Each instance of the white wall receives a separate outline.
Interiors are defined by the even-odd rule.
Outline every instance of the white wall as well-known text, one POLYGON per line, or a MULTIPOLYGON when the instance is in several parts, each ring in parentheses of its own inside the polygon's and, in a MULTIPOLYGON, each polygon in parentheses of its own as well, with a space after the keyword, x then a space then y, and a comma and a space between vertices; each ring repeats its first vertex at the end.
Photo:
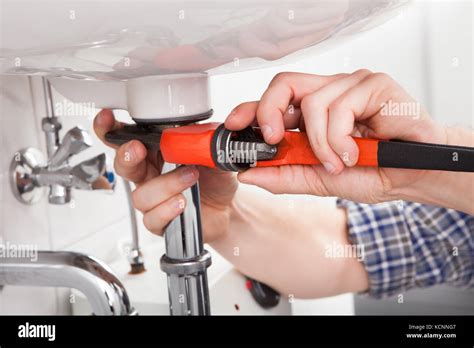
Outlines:
MULTIPOLYGON (((289 65, 274 67, 263 70, 213 76, 211 85, 212 103, 215 113, 214 120, 223 120, 233 107, 241 102, 258 99, 273 76, 280 71, 297 71, 321 74, 327 74, 345 71, 350 72, 362 67, 377 71, 383 71, 393 76, 439 120, 450 120, 472 126, 472 2, 445 2, 417 3, 406 9, 402 15, 379 28, 362 34, 326 52, 289 65), (457 58, 458 64, 453 65, 453 57, 457 58)), ((74 192, 75 200, 74 206, 50 206, 45 200, 31 207, 20 205, 12 196, 8 181, 8 169, 11 158, 18 149, 28 146, 38 147, 44 151, 43 134, 40 130, 41 108, 35 109, 31 101, 27 77, 1 77, 1 87, 0 100, 0 238, 11 243, 36 243, 43 249, 68 249, 86 252, 110 262, 116 254, 117 240, 128 237, 129 228, 123 188, 120 181, 114 196, 98 192, 74 192)), ((0 293, 0 313, 16 314, 21 313, 45 314, 50 313, 66 313, 69 309, 64 290, 6 287, 0 293)), ((79 123, 90 129, 91 125, 90 117, 63 117, 64 130, 79 123)), ((102 151, 112 153, 96 140, 94 148, 87 151, 87 157, 102 151)), ((141 227, 143 236, 148 242, 155 239, 141 227)))
POLYGON ((425 55, 425 63, 429 72, 428 77, 429 92, 428 99, 432 115, 437 119, 441 120, 450 125, 462 125, 472 127, 474 123, 473 101, 474 97, 473 89, 474 35, 473 27, 474 5, 472 1, 465 0, 463 1, 445 1, 437 2, 435 6, 426 6, 426 11, 429 15, 426 20, 427 24, 425 30, 429 43, 425 55))
MULTIPOLYGON (((0 160, 0 235, 2 241, 18 245, 24 244, 37 245, 40 250, 71 250, 88 253, 108 263, 119 257, 119 245, 125 240, 130 240, 130 227, 125 193, 121 179, 117 181, 115 195, 98 191, 93 192, 74 190, 73 201, 65 205, 49 205, 46 197, 35 205, 27 206, 18 202, 12 194, 9 185, 9 166, 15 152, 25 147, 36 147, 45 153, 44 133, 40 129, 45 107, 41 98, 33 103, 30 92, 29 78, 21 76, 0 76, 1 91, 0 96, 1 155, 0 160)), ((6 286, 0 293, 0 313, 17 314, 33 314, 68 313, 70 309, 67 300, 67 289, 15 287, 6 286)), ((69 115, 61 118, 63 129, 61 134, 79 123, 92 134, 92 117, 69 115)), ((94 146, 75 158, 74 161, 79 161, 104 151, 113 159, 113 151, 105 147, 94 135, 94 146)), ((146 243, 156 239, 139 224, 142 241, 146 243)), ((156 265, 158 265, 160 255, 156 255, 156 265)), ((91 110, 91 116, 98 110, 91 110)))
POLYGON ((472 126, 473 98, 473 4, 470 0, 451 1, 429 0, 413 2, 403 9, 400 15, 379 27, 358 35, 323 53, 309 57, 292 64, 282 65, 256 71, 250 71, 234 74, 212 76, 212 104, 215 111, 216 120, 223 120, 234 106, 243 101, 256 100, 264 91, 273 76, 280 71, 294 71, 318 74, 330 74, 342 72, 351 72, 361 68, 388 73, 425 106, 434 118, 442 122, 472 126))

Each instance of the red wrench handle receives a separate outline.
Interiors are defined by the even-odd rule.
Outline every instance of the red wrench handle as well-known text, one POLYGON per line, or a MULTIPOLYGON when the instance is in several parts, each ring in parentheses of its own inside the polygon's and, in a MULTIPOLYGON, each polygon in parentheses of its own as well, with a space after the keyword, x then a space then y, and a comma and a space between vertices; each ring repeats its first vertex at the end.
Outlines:
MULTIPOLYGON (((259 161, 256 164, 257 167, 277 166, 295 164, 308 165, 315 165, 321 163, 314 154, 307 136, 305 132, 286 131, 283 139, 278 145, 278 151, 275 157, 271 160, 259 161)), ((353 137, 359 148, 359 158, 357 162, 357 166, 378 166, 378 148, 379 140, 366 138, 361 138, 353 137)))

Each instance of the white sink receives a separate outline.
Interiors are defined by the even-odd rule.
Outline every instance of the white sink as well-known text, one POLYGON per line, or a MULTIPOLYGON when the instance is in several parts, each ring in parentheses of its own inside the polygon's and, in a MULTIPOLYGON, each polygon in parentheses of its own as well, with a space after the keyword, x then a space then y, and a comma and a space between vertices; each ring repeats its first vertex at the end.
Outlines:
POLYGON ((375 25, 398 13, 405 0, 310 0, 291 1, 249 0, 196 1, 124 0, 119 1, 101 0, 45 0, 0 0, 2 12, 2 39, 0 43, 0 73, 17 74, 46 74, 57 91, 72 102, 92 104, 96 108, 126 109, 136 121, 155 122, 186 116, 209 114, 208 76, 221 73, 232 73, 249 69, 256 69, 298 58, 315 49, 326 49, 337 41, 375 25))
POLYGON ((117 79, 122 80, 136 77, 163 74, 201 72, 224 65, 212 73, 233 72, 267 66, 269 62, 336 37, 344 37, 348 34, 362 31, 385 20, 398 12, 398 7, 406 0, 305 0, 293 1, 245 0, 198 1, 128 0, 115 1, 105 0, 41 0, 1 0, 2 18, 2 39, 0 43, 0 72, 21 73, 48 72, 55 75, 104 80, 117 79))

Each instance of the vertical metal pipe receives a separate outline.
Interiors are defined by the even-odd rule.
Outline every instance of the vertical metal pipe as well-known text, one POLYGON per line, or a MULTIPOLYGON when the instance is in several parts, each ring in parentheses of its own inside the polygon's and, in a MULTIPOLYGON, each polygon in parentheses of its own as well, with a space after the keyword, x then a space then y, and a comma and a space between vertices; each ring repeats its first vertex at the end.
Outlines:
POLYGON ((123 182, 126 194, 129 211, 129 216, 131 229, 132 239, 132 245, 128 257, 131 268, 130 273, 135 274, 141 273, 145 271, 144 260, 141 251, 139 240, 139 236, 137 223, 136 212, 132 200, 132 194, 131 185, 129 181, 123 178, 123 182))
MULTIPOLYGON (((45 117, 42 121, 42 126, 46 139, 46 149, 49 160, 59 147, 60 140, 59 137, 59 132, 61 128, 61 124, 55 115, 54 110, 54 104, 51 85, 47 77, 42 77, 43 91, 45 107, 45 117)), ((62 185, 54 184, 50 186, 48 199, 51 204, 65 204, 71 200, 71 189, 62 185)))
POLYGON ((57 119, 54 114, 54 109, 52 93, 50 83, 46 77, 42 77, 43 90, 45 109, 45 116, 48 120, 43 120, 43 130, 45 130, 46 140, 46 147, 48 158, 49 158, 54 154, 57 149, 59 145, 59 130, 61 129, 61 125, 57 119))
MULTIPOLYGON (((183 192, 187 202, 186 206, 182 214, 170 222, 165 232, 166 254, 162 257, 161 264, 162 268, 168 275, 168 284, 171 315, 210 315, 210 306, 207 273, 207 268, 211 262, 209 254, 204 250, 202 233, 199 188, 198 184, 196 184, 183 192)), ((178 166, 166 164, 164 172, 171 171, 178 166)))

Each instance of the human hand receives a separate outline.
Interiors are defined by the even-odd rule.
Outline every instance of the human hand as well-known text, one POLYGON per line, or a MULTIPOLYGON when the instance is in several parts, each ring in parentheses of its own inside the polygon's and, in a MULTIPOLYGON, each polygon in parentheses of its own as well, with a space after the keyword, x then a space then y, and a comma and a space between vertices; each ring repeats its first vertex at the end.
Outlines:
POLYGON ((372 203, 396 199, 415 189, 426 173, 422 170, 414 170, 383 168, 353 167, 358 159, 358 148, 351 135, 383 139, 395 139, 446 144, 447 140, 445 129, 434 122, 418 103, 390 77, 381 73, 373 73, 367 70, 359 70, 351 74, 341 74, 325 76, 297 73, 279 73, 272 81, 260 101, 243 103, 235 108, 224 124, 231 130, 240 130, 249 125, 260 125, 266 143, 275 144, 282 140, 285 129, 299 128, 307 133, 313 151, 324 166, 312 166, 294 165, 277 167, 253 168, 238 175, 239 180, 244 183, 256 185, 275 193, 307 193, 322 196, 336 196, 361 202, 372 203), (401 115, 396 113, 395 106, 400 111, 402 107, 411 112, 401 115))
POLYGON ((205 241, 209 242, 221 238, 227 231, 230 218, 231 204, 238 186, 238 182, 232 173, 202 167, 188 166, 182 166, 165 174, 161 174, 163 163, 162 157, 149 153, 141 142, 134 140, 120 146, 114 145, 107 142, 104 137, 107 132, 124 126, 124 124, 115 120, 113 114, 110 110, 101 110, 94 120, 94 129, 98 137, 107 145, 115 149, 116 153, 114 165, 117 173, 126 179, 135 183, 136 189, 132 195, 134 207, 143 213, 143 221, 146 228, 155 234, 162 235, 168 223, 181 214, 185 208, 186 200, 182 192, 198 181, 200 185, 202 221, 205 241))

